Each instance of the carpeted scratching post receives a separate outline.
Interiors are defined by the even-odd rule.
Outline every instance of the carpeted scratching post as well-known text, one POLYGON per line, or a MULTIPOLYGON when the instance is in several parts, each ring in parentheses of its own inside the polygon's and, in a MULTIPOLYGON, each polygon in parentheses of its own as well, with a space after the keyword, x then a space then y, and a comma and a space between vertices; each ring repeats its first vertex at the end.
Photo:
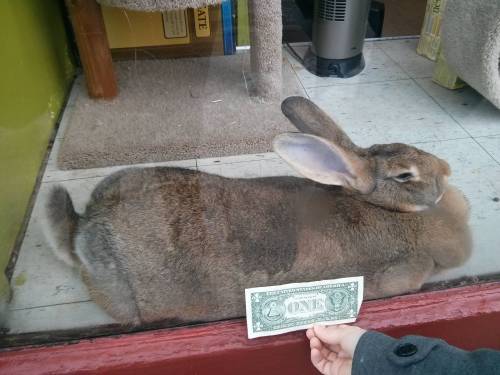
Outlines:
MULTIPOLYGON (((282 81, 281 77, 282 59, 281 41, 282 37, 281 0, 249 0, 249 6, 251 45, 252 93, 265 100, 280 100, 282 81)), ((176 9, 194 8, 221 3, 223 0, 97 0, 101 5, 123 8, 136 11, 164 11, 176 9)))
POLYGON ((443 20, 441 41, 444 54, 447 62, 455 71, 459 77, 490 101, 495 106, 500 109, 500 0, 495 0, 448 0, 446 6, 443 20))
POLYGON ((282 39, 281 0, 250 0, 249 5, 250 35, 251 49, 252 87, 258 97, 280 100, 282 77, 282 50, 281 45, 282 39))

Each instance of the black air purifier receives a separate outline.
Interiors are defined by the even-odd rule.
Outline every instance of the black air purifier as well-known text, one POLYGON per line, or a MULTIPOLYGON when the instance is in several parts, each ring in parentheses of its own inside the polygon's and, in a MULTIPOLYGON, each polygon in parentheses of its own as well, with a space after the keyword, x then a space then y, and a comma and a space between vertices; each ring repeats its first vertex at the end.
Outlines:
POLYGON ((371 0, 314 0, 314 13, 312 33, 312 45, 304 59, 304 66, 315 75, 324 77, 333 76, 344 78, 351 77, 361 72, 365 65, 362 52, 371 0))

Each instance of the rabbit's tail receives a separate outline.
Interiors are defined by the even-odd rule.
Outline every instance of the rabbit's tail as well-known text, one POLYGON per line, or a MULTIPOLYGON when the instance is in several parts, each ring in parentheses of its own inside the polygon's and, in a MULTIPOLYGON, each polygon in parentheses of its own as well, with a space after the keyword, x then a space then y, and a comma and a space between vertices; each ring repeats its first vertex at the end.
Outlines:
POLYGON ((55 255, 70 266, 77 266, 80 262, 75 252, 74 243, 74 236, 80 217, 75 210, 70 196, 66 189, 61 186, 57 186, 50 191, 46 206, 47 226, 44 232, 51 245, 55 255))

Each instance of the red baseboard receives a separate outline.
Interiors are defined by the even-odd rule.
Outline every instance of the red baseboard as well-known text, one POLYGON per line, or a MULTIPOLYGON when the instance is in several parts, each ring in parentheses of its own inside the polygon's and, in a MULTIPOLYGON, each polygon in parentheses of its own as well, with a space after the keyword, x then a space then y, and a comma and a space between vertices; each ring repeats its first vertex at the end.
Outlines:
MULTIPOLYGON (((77 343, 38 347, 18 348, 0 352, 0 374, 81 374, 85 373, 116 374, 257 374, 317 374, 309 362, 309 347, 303 331, 274 337, 250 340, 246 339, 246 326, 243 319, 191 327, 161 330, 86 340, 77 343)), ((500 349, 500 283, 488 283, 440 291, 421 293, 364 303, 357 324, 363 328, 380 330, 397 338, 410 333, 442 338, 453 344, 466 349, 485 347, 500 349)))

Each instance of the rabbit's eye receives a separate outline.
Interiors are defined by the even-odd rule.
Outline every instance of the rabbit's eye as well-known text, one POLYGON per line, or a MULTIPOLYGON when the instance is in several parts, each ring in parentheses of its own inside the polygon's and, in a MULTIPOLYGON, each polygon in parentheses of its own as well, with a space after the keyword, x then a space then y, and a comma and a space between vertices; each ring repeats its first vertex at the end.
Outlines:
POLYGON ((408 181, 414 177, 414 175, 410 172, 405 172, 393 177, 393 179, 399 182, 404 182, 408 181))

